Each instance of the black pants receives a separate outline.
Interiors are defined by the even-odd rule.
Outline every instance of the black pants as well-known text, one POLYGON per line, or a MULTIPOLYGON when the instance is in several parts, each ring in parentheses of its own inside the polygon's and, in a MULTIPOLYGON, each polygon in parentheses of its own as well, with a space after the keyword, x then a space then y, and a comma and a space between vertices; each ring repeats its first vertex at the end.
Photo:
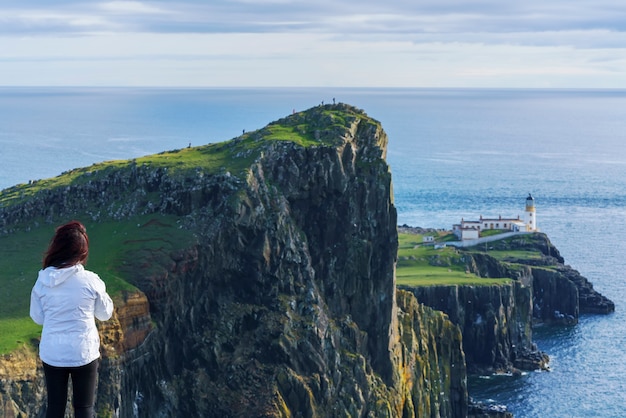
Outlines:
POLYGON ((75 418, 94 418, 94 413, 95 393, 98 373, 99 359, 86 365, 78 367, 56 367, 43 363, 48 397, 46 418, 64 418, 68 392, 68 380, 71 375, 73 390, 73 402, 75 418))

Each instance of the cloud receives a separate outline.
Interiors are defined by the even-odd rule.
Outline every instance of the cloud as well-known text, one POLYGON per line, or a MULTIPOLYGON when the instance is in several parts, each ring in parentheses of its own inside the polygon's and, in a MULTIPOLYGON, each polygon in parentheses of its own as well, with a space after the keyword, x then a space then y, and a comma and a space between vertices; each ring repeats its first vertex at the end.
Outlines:
POLYGON ((626 62, 621 58, 626 52, 626 5, 613 1, 558 0, 550 2, 531 0, 520 2, 447 0, 397 1, 276 0, 86 1, 35 1, 0 4, 0 80, 9 84, 183 85, 308 85, 455 86, 626 85, 626 62), (39 71, 30 68, 37 62, 39 71))
POLYGON ((31 29, 54 32, 62 30, 64 21, 68 31, 75 31, 77 26, 74 22, 79 21, 83 30, 89 32, 100 31, 108 27, 128 31, 195 33, 272 32, 299 31, 344 34, 405 34, 426 33, 441 34, 460 33, 499 33, 549 31, 601 30, 620 31, 626 29, 626 7, 614 1, 600 0, 591 4, 580 0, 550 2, 530 0, 524 2, 480 1, 405 1, 381 2, 372 0, 339 2, 326 0, 313 1, 277 0, 213 0, 209 2, 188 0, 175 2, 155 1, 115 1, 103 2, 85 1, 69 3, 20 2, 18 6, 0 8, 0 20, 6 33, 12 28, 20 28, 22 32, 31 29))
POLYGON ((100 9, 107 12, 138 15, 145 14, 168 14, 166 10, 137 1, 109 1, 111 2, 102 3, 95 5, 100 9))

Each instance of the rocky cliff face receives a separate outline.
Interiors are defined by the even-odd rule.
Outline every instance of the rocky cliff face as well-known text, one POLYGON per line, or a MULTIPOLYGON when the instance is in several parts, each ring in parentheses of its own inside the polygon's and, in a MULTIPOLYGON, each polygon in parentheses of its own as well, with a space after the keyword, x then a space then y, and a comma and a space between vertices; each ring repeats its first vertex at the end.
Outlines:
MULTIPOLYGON (((98 322, 101 339, 101 351, 103 356, 100 370, 101 382, 98 387, 99 411, 119 411, 120 405, 122 376, 125 362, 133 357, 134 349, 144 342, 152 327, 148 301, 142 292, 126 292, 115 299, 115 309, 113 317, 108 322, 98 322)), ((8 418, 33 417, 45 417, 46 393, 42 366, 35 350, 25 346, 13 352, 0 357, 0 416, 8 418)), ((71 396, 69 397, 66 417, 71 417, 71 396)))
POLYGON ((487 252, 479 247, 462 250, 467 271, 486 278, 511 278, 512 282, 507 285, 477 286, 438 286, 403 288, 414 293, 419 302, 448 314, 452 322, 460 326, 463 336, 463 346, 469 371, 474 373, 497 372, 507 372, 515 369, 534 370, 547 367, 548 356, 538 351, 532 340, 532 324, 537 322, 559 324, 576 324, 581 312, 606 314, 614 311, 614 303, 594 290, 592 284, 577 271, 563 264, 564 260, 545 234, 537 233, 491 242, 487 252), (535 253, 535 257, 498 259, 490 255, 489 251, 527 251, 535 253))
POLYGON ((521 281, 524 285, 532 287, 533 291, 534 318, 538 321, 550 323, 577 323, 579 313, 592 313, 607 314, 614 311, 614 303, 596 291, 591 283, 577 271, 564 264, 564 259, 545 234, 536 233, 490 243, 491 250, 500 250, 533 251, 542 255, 537 258, 521 258, 508 257, 504 260, 496 260, 486 254, 475 253, 471 250, 472 256, 481 267, 476 270, 481 277, 510 277, 521 281))
POLYGON ((447 319, 445 314, 418 303, 410 292, 399 290, 398 297, 400 334, 402 357, 401 375, 403 380, 408 383, 405 390, 410 390, 410 396, 404 396, 412 401, 404 405, 402 417, 445 417, 468 417, 465 357, 463 351, 458 349, 462 339, 460 329, 447 319))
MULTIPOLYGON (((4 234, 18 233, 33 218, 55 223, 68 217, 87 217, 95 221, 132 219, 136 215, 148 216, 157 223, 162 215, 177 216, 177 227, 194 233, 174 252, 141 256, 141 263, 128 259, 122 272, 141 292, 126 296, 118 308, 116 321, 102 326, 104 357, 98 391, 98 411, 103 416, 321 417, 370 416, 380 417, 467 416, 465 366, 459 329, 442 314, 419 305, 411 294, 395 291, 394 269, 397 247, 396 214, 392 199, 390 170, 384 160, 387 138, 380 125, 359 110, 343 105, 312 108, 212 149, 228 156, 230 170, 189 169, 182 174, 172 168, 133 163, 82 174, 71 185, 43 190, 28 197, 28 190, 19 191, 20 200, 0 209, 0 223, 4 234), (306 139, 305 144, 284 140, 267 140, 285 132, 306 139)), ((19 384, 9 371, 2 382, 5 402, 22 411, 36 411, 43 401, 41 376, 31 376, 21 384, 36 395, 21 397, 5 389, 19 384)))
POLYGON ((40 404, 45 395, 45 386, 43 378, 43 372, 38 365, 36 354, 31 350, 25 347, 14 352, 0 357, 0 416, 10 418, 37 416, 40 409, 40 404))
MULTIPOLYGON (((495 372, 507 372, 522 365, 529 353, 537 351, 532 342, 532 300, 531 289, 522 285, 518 281, 507 285, 475 286, 434 286, 406 288, 416 295, 418 301, 448 314, 452 322, 460 326, 463 336, 463 346, 469 370, 474 373, 495 372)), ((533 367, 540 368, 547 364, 538 364, 533 367)))

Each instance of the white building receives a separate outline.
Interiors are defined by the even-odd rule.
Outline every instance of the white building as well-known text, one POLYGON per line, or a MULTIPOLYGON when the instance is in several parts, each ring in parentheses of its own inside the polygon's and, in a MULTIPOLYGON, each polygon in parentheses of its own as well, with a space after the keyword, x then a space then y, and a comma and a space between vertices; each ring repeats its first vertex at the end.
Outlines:
POLYGON ((462 219, 460 224, 453 225, 453 231, 460 240, 478 239, 482 230, 503 230, 516 232, 520 232, 524 231, 529 232, 538 230, 537 226, 536 211, 533 197, 529 194, 526 200, 525 212, 522 219, 519 215, 515 218, 504 218, 500 216, 497 218, 483 218, 481 214, 479 221, 466 221, 462 219))
POLYGON ((530 193, 529 194, 526 200, 525 213, 525 219, 526 223, 527 231, 538 231, 536 215, 535 203, 533 198, 530 193))

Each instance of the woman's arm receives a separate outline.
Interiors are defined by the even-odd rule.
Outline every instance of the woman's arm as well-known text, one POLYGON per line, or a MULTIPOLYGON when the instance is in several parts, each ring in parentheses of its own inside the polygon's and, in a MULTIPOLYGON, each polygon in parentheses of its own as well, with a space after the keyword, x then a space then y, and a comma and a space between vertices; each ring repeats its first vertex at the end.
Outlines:
POLYGON ((36 291, 36 287, 33 287, 31 292, 30 311, 30 315, 34 322, 39 325, 43 325, 44 319, 44 313, 41 304, 39 296, 36 291))
POLYGON ((106 285, 102 280, 98 278, 96 288, 96 294, 95 307, 94 314, 96 318, 102 321, 105 321, 111 318, 113 311, 114 306, 112 301, 110 297, 106 291, 106 285))

